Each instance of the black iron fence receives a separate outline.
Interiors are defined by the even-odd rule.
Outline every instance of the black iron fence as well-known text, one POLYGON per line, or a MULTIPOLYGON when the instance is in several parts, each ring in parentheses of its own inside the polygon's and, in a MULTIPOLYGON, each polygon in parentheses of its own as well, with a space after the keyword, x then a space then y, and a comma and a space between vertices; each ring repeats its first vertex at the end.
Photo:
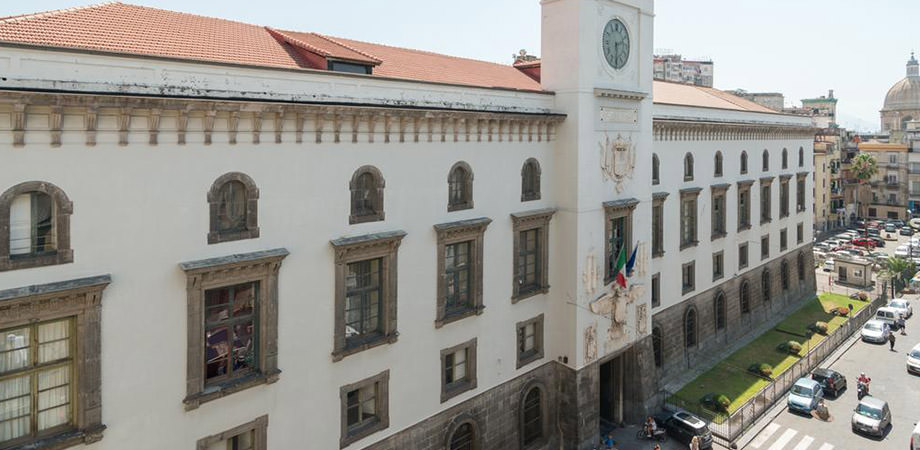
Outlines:
MULTIPOLYGON (((683 409, 694 413, 707 420, 714 437, 719 443, 728 446, 736 440, 778 401, 782 400, 787 392, 798 379, 807 375, 831 354, 854 333, 859 331, 864 323, 874 316, 878 308, 887 302, 887 282, 882 287, 881 293, 877 298, 851 317, 814 347, 806 348, 806 353, 788 369, 774 378, 754 396, 730 414, 714 411, 701 405, 698 399, 685 399, 667 391, 663 392, 666 409, 683 409)), ((731 370, 745 371, 743 368, 732 368, 731 370)))

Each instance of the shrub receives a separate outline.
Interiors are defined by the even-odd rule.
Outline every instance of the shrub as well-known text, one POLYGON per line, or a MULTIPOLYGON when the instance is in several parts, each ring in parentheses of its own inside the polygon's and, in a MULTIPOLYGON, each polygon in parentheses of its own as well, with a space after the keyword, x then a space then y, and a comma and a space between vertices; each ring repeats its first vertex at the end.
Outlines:
POLYGON ((729 407, 731 403, 731 401, 726 395, 720 394, 716 396, 716 401, 720 408, 723 412, 727 412, 729 407))
POLYGON ((700 403, 704 406, 715 411, 728 412, 728 409, 732 401, 724 394, 709 393, 700 398, 700 403))
POLYGON ((772 366, 768 364, 764 363, 755 363, 748 366, 748 371, 759 375, 765 377, 771 377, 773 370, 772 366))
POLYGON ((813 325, 814 329, 815 332, 822 335, 827 335, 828 331, 828 325, 827 323, 822 321, 818 321, 813 325))
POLYGON ((792 354, 799 354, 802 348, 801 344, 795 341, 790 340, 782 343, 777 346, 777 350, 781 352, 792 354))
POLYGON ((849 308, 844 306, 839 307, 835 308, 832 311, 833 314, 839 316, 846 317, 850 312, 849 308))
POLYGON ((862 301, 867 301, 869 300, 869 296, 868 293, 864 292, 858 292, 856 295, 857 298, 862 301))

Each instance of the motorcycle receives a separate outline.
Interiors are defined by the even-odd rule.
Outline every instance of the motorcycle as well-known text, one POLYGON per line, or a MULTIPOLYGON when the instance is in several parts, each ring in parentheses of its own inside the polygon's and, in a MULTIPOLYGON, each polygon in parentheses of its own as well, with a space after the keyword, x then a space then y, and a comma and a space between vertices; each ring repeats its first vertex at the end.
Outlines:
POLYGON ((636 435, 636 439, 641 440, 653 440, 663 442, 667 439, 667 434, 665 429, 659 428, 656 429, 650 437, 646 429, 643 428, 638 431, 636 435))
POLYGON ((858 384, 857 382, 857 391, 858 399, 860 400, 864 397, 869 394, 869 388, 868 384, 863 382, 859 382, 858 384))

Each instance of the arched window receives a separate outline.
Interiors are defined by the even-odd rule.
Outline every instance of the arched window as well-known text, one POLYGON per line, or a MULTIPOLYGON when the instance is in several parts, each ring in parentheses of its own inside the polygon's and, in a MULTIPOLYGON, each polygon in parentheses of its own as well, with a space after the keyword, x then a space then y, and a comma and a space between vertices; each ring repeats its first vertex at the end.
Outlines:
POLYGON ((652 184, 655 185, 659 184, 660 180, 660 170, 659 159, 657 154, 653 153, 652 158, 652 184))
POLYGON ((768 269, 764 269, 761 275, 761 283, 762 297, 764 302, 771 301, 770 292, 770 274, 768 269))
POLYGON ((537 200, 541 198, 541 169, 538 161, 534 158, 530 158, 525 161, 521 172, 522 180, 522 191, 521 200, 522 202, 527 201, 537 200))
POLYGON ((804 167, 804 151, 803 147, 800 147, 798 151, 798 166, 800 167, 804 167))
POLYGON ((762 171, 767 172, 765 171, 769 171, 769 154, 768 150, 764 149, 762 156, 762 171))
POLYGON ((543 393, 541 388, 536 385, 527 390, 523 398, 521 410, 521 431, 522 447, 526 447, 543 439, 544 435, 544 426, 543 393))
POLYGON ((478 434, 473 422, 469 421, 465 421, 457 426, 449 436, 447 450, 478 450, 480 446, 478 444, 478 434))
POLYGON ((694 169, 693 164, 694 166, 693 158, 692 154, 688 152, 685 156, 684 161, 684 181, 689 181, 693 179, 694 173, 694 169))
POLYGON ((30 181, 13 186, 0 195, 0 271, 67 263, 73 262, 73 253, 70 247, 70 217, 72 213, 72 203, 63 191, 55 185, 46 182, 30 181))
POLYGON ((469 209, 473 208, 473 172, 467 163, 461 161, 454 164, 451 169, 448 176, 448 211, 453 211, 469 209))
POLYGON ((695 308, 691 306, 686 310, 684 318, 685 346, 689 348, 697 346, 697 317, 695 308))
POLYGON ((751 309, 750 304, 750 289, 749 284, 747 280, 743 280, 741 284, 739 293, 741 314, 745 314, 750 313, 751 309))
POLYGON ((726 311, 725 298, 724 293, 720 290, 716 295, 714 302, 714 309, 715 325, 717 330, 723 330, 726 326, 726 311))
POLYGON ((805 281, 805 256, 803 252, 799 252, 797 259, 797 273, 799 281, 805 281))
POLYGON ((714 158, 714 177, 721 177, 723 174, 723 157, 721 152, 717 151, 714 158))
POLYGON ((652 332, 652 340, 653 348, 654 362, 656 367, 662 367, 662 334, 660 326, 654 326, 652 332))
POLYGON ((740 158, 740 173, 745 175, 748 171, 748 156, 746 152, 747 151, 742 151, 740 158))
POLYGON ((782 169, 787 169, 788 167, 788 153, 786 148, 782 149, 781 159, 781 163, 782 169))
POLYGON ((781 282, 783 291, 788 290, 790 285, 789 274, 789 265, 787 261, 783 260, 781 264, 781 282))
POLYGON ((207 196, 210 212, 210 228, 208 236, 209 244, 260 237, 257 216, 257 207, 259 195, 259 191, 254 182, 248 175, 237 172, 230 172, 219 177, 213 184, 207 196))
POLYGON ((385 182, 380 171, 372 166, 364 166, 355 171, 350 182, 351 200, 351 213, 348 223, 353 224, 384 220, 384 193, 385 182))

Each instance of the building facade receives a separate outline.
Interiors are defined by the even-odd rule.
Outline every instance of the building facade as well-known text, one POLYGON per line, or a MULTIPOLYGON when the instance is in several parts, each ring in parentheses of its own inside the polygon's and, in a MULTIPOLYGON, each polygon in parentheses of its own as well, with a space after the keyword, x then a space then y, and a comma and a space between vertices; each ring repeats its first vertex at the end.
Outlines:
POLYGON ((809 121, 696 86, 652 82, 652 0, 579 2, 543 1, 543 59, 507 66, 320 35, 255 26, 118 3, 0 19, 0 60, 7 68, 0 89, 0 328, 7 336, 4 399, 0 444, 108 449, 233 448, 508 449, 593 448, 601 421, 638 421, 658 406, 660 388, 708 352, 788 305, 814 296, 811 127, 809 121))
POLYGON ((881 132, 886 133, 901 131, 908 129, 906 124, 910 121, 920 119, 920 65, 912 53, 906 67, 906 76, 891 87, 886 96, 883 107, 880 112, 881 122, 881 132))
POLYGON ((705 60, 692 60, 684 59, 680 54, 666 54, 662 55, 655 55, 653 61, 653 76, 655 80, 675 82, 707 87, 713 87, 714 65, 712 61, 705 60))
POLYGON ((858 190, 859 199, 861 206, 861 217, 865 217, 877 219, 910 219, 907 209, 908 203, 908 150, 907 145, 871 141, 858 143, 859 152, 872 155, 876 160, 878 169, 877 173, 870 179, 868 188, 858 190))

